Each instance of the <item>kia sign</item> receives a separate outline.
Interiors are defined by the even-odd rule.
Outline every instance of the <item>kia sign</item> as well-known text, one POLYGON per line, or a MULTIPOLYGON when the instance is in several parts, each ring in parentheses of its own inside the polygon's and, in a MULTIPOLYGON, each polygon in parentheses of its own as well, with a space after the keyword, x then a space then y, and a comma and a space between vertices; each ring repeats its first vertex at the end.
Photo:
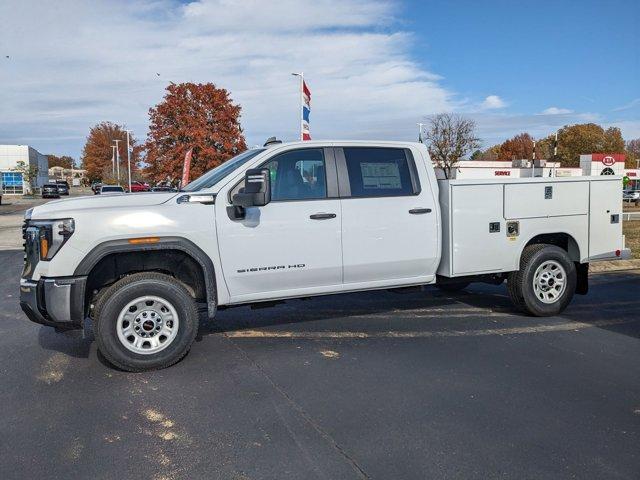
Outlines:
POLYGON ((613 156, 607 155, 609 156, 604 156, 602 160, 603 165, 609 167, 613 166, 616 162, 615 158, 613 156))

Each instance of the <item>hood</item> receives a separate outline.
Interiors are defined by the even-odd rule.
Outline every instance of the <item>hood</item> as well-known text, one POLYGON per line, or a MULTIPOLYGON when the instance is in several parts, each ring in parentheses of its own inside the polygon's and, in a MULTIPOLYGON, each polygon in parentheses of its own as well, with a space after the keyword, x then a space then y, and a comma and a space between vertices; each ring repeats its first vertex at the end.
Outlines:
POLYGON ((95 209, 108 208, 123 208, 140 207, 158 205, 166 202, 179 194, 176 192, 151 192, 147 193, 117 194, 104 194, 63 199, 51 201, 45 204, 35 207, 32 212, 32 218, 36 219, 41 218, 45 218, 62 217, 66 212, 95 209))

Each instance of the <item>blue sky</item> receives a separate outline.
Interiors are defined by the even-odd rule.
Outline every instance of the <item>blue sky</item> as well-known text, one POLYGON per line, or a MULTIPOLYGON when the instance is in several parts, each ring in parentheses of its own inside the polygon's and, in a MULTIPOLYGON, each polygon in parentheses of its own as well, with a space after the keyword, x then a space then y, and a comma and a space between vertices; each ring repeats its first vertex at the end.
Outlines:
POLYGON ((90 126, 105 119, 128 126, 140 140, 146 136, 149 108, 159 102, 169 81, 212 82, 229 90, 234 100, 242 105, 242 123, 249 145, 259 144, 272 134, 287 140, 296 139, 299 124, 297 83, 291 72, 304 71, 312 93, 311 133, 314 138, 366 138, 416 140, 418 123, 441 111, 457 112, 475 120, 485 148, 525 130, 538 138, 564 125, 591 121, 620 127, 627 139, 640 136, 640 1, 505 2, 378 0, 280 0, 276 3, 259 0, 57 0, 6 0, 0 4, 3 27, 0 31, 0 143, 28 143, 42 152, 79 157, 90 126))
POLYGON ((470 96, 496 93, 509 104, 509 110, 525 113, 538 113, 551 106, 581 112, 600 112, 614 118, 638 118, 639 105, 631 112, 613 112, 640 97, 640 2, 636 1, 544 1, 528 2, 506 1, 479 2, 475 1, 448 1, 411 2, 405 5, 406 28, 416 33, 416 43, 411 53, 421 59, 429 69, 445 77, 444 83, 460 94, 470 96))

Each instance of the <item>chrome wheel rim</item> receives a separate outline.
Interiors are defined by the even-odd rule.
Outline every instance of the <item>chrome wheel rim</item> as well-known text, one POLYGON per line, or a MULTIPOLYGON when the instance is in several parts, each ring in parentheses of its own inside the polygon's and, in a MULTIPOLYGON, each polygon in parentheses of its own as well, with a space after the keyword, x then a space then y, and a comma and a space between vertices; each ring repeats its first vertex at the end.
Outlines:
POLYGON ((563 294, 566 288, 566 273, 564 267, 558 262, 553 260, 549 260, 544 262, 536 269, 533 280, 534 293, 539 300, 546 304, 552 304, 558 301, 563 294))
POLYGON ((179 328, 179 320, 176 310, 171 303, 165 299, 155 296, 142 296, 131 301, 122 309, 118 317, 116 329, 118 337, 123 346, 134 353, 145 355, 155 354, 167 348, 175 339, 179 328))

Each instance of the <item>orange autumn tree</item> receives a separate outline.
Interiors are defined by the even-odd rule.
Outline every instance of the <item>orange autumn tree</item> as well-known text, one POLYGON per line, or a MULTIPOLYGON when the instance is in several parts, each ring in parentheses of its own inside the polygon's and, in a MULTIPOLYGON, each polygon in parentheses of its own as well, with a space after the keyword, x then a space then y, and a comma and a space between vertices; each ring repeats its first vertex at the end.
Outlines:
MULTIPOLYGON (((119 140, 120 168, 120 181, 123 186, 128 182, 126 140, 126 131, 125 127, 106 121, 98 124, 91 128, 82 153, 82 167, 87 170, 87 176, 90 181, 105 181, 110 183, 116 181, 112 174, 113 165, 112 158, 114 140, 119 140)), ((137 145, 137 141, 134 136, 130 134, 130 145, 133 149, 131 157, 132 178, 137 170, 141 147, 137 145)))
POLYGON ((192 149, 191 171, 190 178, 192 180, 246 149, 245 141, 239 121, 241 107, 233 103, 227 91, 210 83, 203 84, 187 83, 174 84, 170 82, 162 102, 149 110, 150 124, 146 142, 146 174, 159 181, 169 179, 177 181, 182 175, 184 157, 188 150, 192 149))
POLYGON ((533 149, 534 139, 527 133, 522 133, 511 138, 502 143, 499 151, 498 160, 503 160, 510 161, 516 159, 532 159, 533 153, 533 149))

